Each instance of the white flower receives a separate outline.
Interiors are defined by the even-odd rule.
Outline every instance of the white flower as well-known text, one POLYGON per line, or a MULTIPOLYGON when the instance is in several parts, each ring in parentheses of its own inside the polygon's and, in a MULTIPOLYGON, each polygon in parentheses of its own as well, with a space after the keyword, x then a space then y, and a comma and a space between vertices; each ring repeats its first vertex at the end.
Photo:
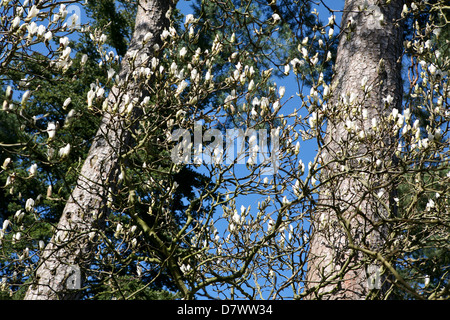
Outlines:
POLYGON ((251 80, 248 86, 248 91, 252 91, 255 87, 254 80, 251 80))
POLYGON ((300 146, 299 140, 298 142, 297 140, 295 147, 294 152, 297 156, 299 154, 300 146))
POLYGON ((31 95, 31 93, 28 89, 23 95, 22 97, 21 104, 24 105, 28 100, 31 95))
POLYGON ((108 80, 111 80, 115 73, 115 70, 111 68, 107 71, 107 74, 108 80))
POLYGON ((67 47, 63 50, 61 58, 63 59, 67 59, 69 56, 71 52, 71 48, 69 47, 67 47))
POLYGON ((399 113, 398 109, 397 108, 393 108, 392 112, 392 116, 395 120, 396 119, 399 113))
POLYGON ((183 47, 180 51, 180 57, 182 57, 182 58, 187 54, 187 50, 186 47, 183 47))
POLYGON ((185 90, 188 85, 188 83, 184 80, 182 80, 180 84, 178 86, 176 91, 176 95, 179 95, 180 94, 185 90))
POLYGON ((104 44, 107 40, 107 36, 104 34, 102 34, 99 39, 99 43, 102 44, 104 44))
POLYGON ((426 206, 426 210, 429 211, 433 208, 435 207, 435 202, 431 199, 430 198, 426 206))
POLYGON ((61 4, 60 7, 59 11, 59 15, 60 15, 62 20, 64 20, 66 17, 68 12, 66 8, 66 5, 65 4, 61 4))
MULTIPOLYGON (((390 105, 393 102, 394 98, 389 94, 387 97, 383 98, 383 100, 386 104, 390 105)), ((398 109, 397 112, 398 114, 398 109)), ((395 119, 395 116, 394 117, 395 119)))
POLYGON ((5 159, 2 166, 3 169, 6 170, 8 166, 11 161, 11 157, 10 159, 9 157, 5 159))
POLYGON ((372 121, 372 129, 375 130, 377 129, 377 120, 376 118, 372 118, 371 123, 372 121))
POLYGON ((147 32, 144 37, 143 42, 146 43, 153 37, 153 34, 151 32, 147 32))
POLYGON ((49 136, 49 140, 51 140, 55 137, 56 131, 56 126, 54 122, 49 122, 47 128, 47 132, 49 136))
POLYGON ((427 287, 429 285, 430 281, 430 276, 428 275, 426 275, 424 281, 424 286, 427 287))
POLYGON ((64 147, 60 148, 59 152, 59 156, 62 158, 64 158, 68 156, 70 152, 71 148, 70 143, 69 143, 64 147))
POLYGON ((302 52, 302 56, 305 58, 307 58, 308 54, 308 50, 304 47, 303 46, 301 50, 302 52))
POLYGON ((25 210, 29 212, 33 211, 34 205, 35 205, 35 201, 31 198, 27 199, 25 206, 25 210))
POLYGON ((364 120, 368 119, 368 111, 365 107, 362 111, 363 118, 364 120))
POLYGON ((59 42, 61 46, 65 48, 69 43, 69 38, 67 37, 64 37, 60 38, 59 42))
POLYGON ((63 105, 63 109, 66 109, 67 107, 71 102, 71 98, 69 97, 64 101, 63 105))
POLYGON ((44 25, 40 25, 37 30, 37 35, 39 38, 43 37, 46 30, 46 27, 44 25))
POLYGON ((81 59, 81 65, 84 65, 87 61, 88 57, 87 54, 83 54, 82 58, 81 59))
POLYGON ((6 219, 3 221, 2 230, 6 230, 10 224, 10 220, 6 219))
POLYGON ((289 64, 286 64, 284 68, 284 74, 287 75, 289 74, 290 68, 289 64))
POLYGON ((170 67, 170 71, 172 74, 176 74, 177 72, 177 68, 178 70, 177 64, 174 62, 173 61, 170 67))
POLYGON ((328 17, 328 23, 329 25, 333 25, 335 22, 335 15, 330 15, 332 16, 328 17))
POLYGON ((189 25, 191 23, 195 22, 195 19, 193 15, 191 14, 187 14, 185 18, 185 25, 189 25))
POLYGON ((30 10, 29 10, 26 20, 30 20, 34 18, 38 15, 40 11, 34 4, 30 10))
POLYGON ((334 29, 332 28, 330 28, 328 32, 328 35, 330 39, 331 39, 334 33, 334 29))
POLYGON ((30 176, 34 176, 36 174, 37 170, 37 164, 35 164, 31 165, 31 166, 28 171, 29 171, 30 176))
POLYGON ((45 42, 49 42, 52 38, 53 37, 53 33, 51 31, 47 31, 44 35, 44 40, 45 42))
POLYGON ((272 16, 273 20, 276 22, 281 20, 280 16, 276 13, 275 12, 272 16))
POLYGON ((168 30, 166 29, 164 29, 161 35, 161 38, 164 42, 170 35, 170 34, 168 30))
POLYGON ((11 29, 14 30, 18 28, 20 23, 20 18, 21 17, 17 16, 13 19, 11 26, 11 29))
POLYGON ((431 75, 434 75, 436 73, 437 69, 435 65, 431 64, 430 65, 428 68, 429 71, 431 75))
POLYGON ((180 269, 184 275, 185 274, 186 274, 190 272, 191 271, 191 267, 188 265, 182 264, 184 265, 181 265, 180 269))
POLYGON ((232 217, 232 220, 234 224, 240 224, 240 217, 237 211, 234 211, 234 213, 232 217))
POLYGON ((402 11, 401 16, 404 17, 407 15, 409 10, 407 5, 405 4, 404 3, 402 11))
POLYGON ((280 99, 283 98, 283 97, 285 93, 285 88, 284 86, 280 86, 279 89, 279 93, 280 99))
POLYGON ((278 100, 274 102, 273 105, 274 113, 276 114, 279 110, 279 109, 281 106, 279 101, 278 100))
POLYGON ((295 183, 294 187, 293 188, 294 193, 296 196, 300 196, 301 194, 301 189, 300 182, 298 179, 295 183))

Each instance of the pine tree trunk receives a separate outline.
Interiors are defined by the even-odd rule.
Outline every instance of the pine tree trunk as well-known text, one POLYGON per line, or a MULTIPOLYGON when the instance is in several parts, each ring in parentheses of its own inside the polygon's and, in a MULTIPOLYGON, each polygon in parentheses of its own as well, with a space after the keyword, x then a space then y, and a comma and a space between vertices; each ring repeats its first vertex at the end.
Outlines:
MULTIPOLYGON (((67 281, 79 281, 77 273, 88 267, 92 260, 95 250, 92 240, 96 230, 102 230, 107 209, 108 196, 114 191, 119 175, 118 161, 121 155, 129 146, 131 142, 130 126, 133 121, 133 116, 126 116, 106 111, 81 171, 76 185, 66 205, 53 237, 44 250, 39 267, 36 272, 35 282, 30 285, 24 299, 31 300, 75 299, 79 298, 76 288, 81 284, 67 281)), ((166 14, 170 7, 174 5, 174 1, 160 0, 139 0, 134 33, 126 56, 132 56, 133 52, 137 50, 135 65, 146 62, 141 60, 145 52, 150 59, 154 54, 154 45, 160 44, 162 31, 169 26, 166 14), (153 34, 143 46, 143 38, 149 32, 153 34)), ((130 100, 137 99, 136 107, 147 94, 141 83, 133 82, 129 60, 124 57, 121 67, 120 75, 121 82, 127 87, 114 87, 108 97, 109 106, 112 111, 116 105, 120 111, 122 106, 121 94, 126 93, 130 96, 130 100)), ((135 107, 132 113, 135 117, 139 112, 139 108, 135 107)))
POLYGON ((383 246, 388 230, 373 223, 395 213, 395 208, 390 205, 395 183, 383 168, 395 165, 394 153, 396 148, 393 137, 388 130, 372 130, 373 119, 391 113, 394 108, 400 109, 402 94, 401 69, 402 39, 402 29, 399 22, 404 1, 346 0, 343 15, 334 77, 332 83, 332 97, 326 111, 327 129, 321 153, 321 180, 324 184, 321 190, 313 220, 313 230, 308 261, 307 287, 311 290, 311 299, 365 299, 374 290, 381 294, 383 286, 371 285, 368 281, 368 269, 377 268, 380 264, 373 255, 363 255, 360 248, 376 252, 383 246), (366 83, 365 88, 372 86, 369 96, 364 94, 362 83, 366 83), (366 138, 358 136, 363 129, 366 138), (376 160, 380 160, 380 167, 376 167, 376 160), (359 101, 361 108, 355 107, 359 101))

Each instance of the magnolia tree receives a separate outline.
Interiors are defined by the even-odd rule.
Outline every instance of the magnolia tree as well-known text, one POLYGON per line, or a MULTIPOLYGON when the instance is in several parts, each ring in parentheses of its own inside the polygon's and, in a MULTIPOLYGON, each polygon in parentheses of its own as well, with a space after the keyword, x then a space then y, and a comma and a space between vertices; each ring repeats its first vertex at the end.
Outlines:
POLYGON ((336 16, 342 8, 326 8, 324 18, 307 1, 311 24, 307 36, 291 26, 303 23, 275 1, 265 4, 250 1, 202 2, 197 15, 178 15, 174 1, 139 1, 134 36, 123 58, 108 50, 103 30, 83 25, 76 14, 67 20, 69 1, 2 1, 0 74, 4 92, 3 113, 20 126, 21 134, 14 142, 0 141, 2 152, 2 189, 17 209, 2 213, 0 262, 1 290, 8 295, 36 299, 102 298, 134 299, 163 278, 168 282, 160 286, 174 298, 265 299, 387 299, 391 298, 444 299, 449 297, 448 252, 449 235, 448 98, 448 41, 439 33, 447 28, 447 7, 439 1, 433 5, 417 2, 402 6, 396 1, 361 3, 345 10, 341 26, 336 25, 336 16), (90 143, 86 158, 69 162, 77 146, 66 138, 82 136, 83 132, 70 127, 75 115, 71 108, 73 98, 60 91, 64 124, 52 121, 47 114, 33 113, 32 104, 42 90, 35 81, 76 81, 65 74, 89 72, 84 66, 94 62, 101 67, 104 81, 93 81, 87 88, 81 117, 101 117, 100 127, 90 143), (67 162, 78 178, 68 187, 72 194, 64 196, 52 188, 58 183, 48 169, 67 162), (97 49, 97 61, 74 55, 69 37, 71 32, 89 37, 97 49), (180 189, 186 188, 186 168, 201 173, 201 181, 195 181, 188 197, 180 198, 180 189), (367 34, 377 39, 378 55, 359 42, 367 34), (317 146, 317 155, 305 160, 302 146, 308 141, 317 146), (62 204, 60 216, 50 221, 45 212, 55 203, 62 204), (41 71, 23 69, 29 59, 43 66, 41 71), (337 55, 334 78, 329 79, 326 68, 337 55), (291 85, 281 84, 285 78, 298 84, 298 92, 290 92, 291 85), (400 63, 407 65, 402 92, 400 63), (37 190, 20 190, 30 180, 37 190), (408 26, 408 36, 403 38, 403 26, 408 26), (335 41, 340 41, 337 53, 333 50, 335 41), (384 48, 383 40, 395 47, 384 48), (47 234, 36 232, 45 227, 47 234))

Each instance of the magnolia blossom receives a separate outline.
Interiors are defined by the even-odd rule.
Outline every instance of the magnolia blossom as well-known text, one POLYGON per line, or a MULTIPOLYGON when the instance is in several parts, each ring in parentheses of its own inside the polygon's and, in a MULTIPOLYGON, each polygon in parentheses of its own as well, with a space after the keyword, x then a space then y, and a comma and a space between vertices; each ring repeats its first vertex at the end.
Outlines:
POLYGON ((47 127, 47 131, 49 138, 49 140, 51 140, 55 137, 56 131, 56 126, 54 122, 49 122, 47 127))
POLYGON ((14 30, 18 28, 20 24, 20 20, 21 21, 19 16, 16 16, 13 20, 11 24, 11 29, 14 30))
POLYGON ((60 148, 59 153, 58 153, 61 158, 64 158, 68 156, 70 152, 71 148, 70 143, 69 143, 64 147, 60 148))
POLYGON ((37 164, 33 164, 29 169, 29 172, 30 176, 34 176, 36 174, 37 170, 37 164))
POLYGON ((188 25, 194 22, 195 22, 195 18, 194 18, 193 14, 187 14, 185 18, 185 25, 188 25))
POLYGON ((170 35, 170 32, 166 29, 164 29, 161 35, 161 40, 165 41, 170 35))
POLYGON ((68 46, 69 42, 69 38, 67 37, 63 37, 59 39, 59 41, 60 45, 64 48, 68 46))
POLYGON ((29 11, 27 16, 25 20, 27 21, 32 19, 36 17, 39 13, 40 11, 41 10, 37 9, 36 5, 33 5, 29 11))
POLYGON ((3 169, 6 170, 8 166, 11 161, 11 157, 10 159, 9 157, 5 159, 2 166, 3 169))
POLYGON ((6 219, 3 221, 2 230, 6 230, 11 223, 10 220, 6 219))
POLYGON ((31 93, 28 89, 23 95, 22 97, 21 104, 24 105, 28 100, 31 95, 31 93))
POLYGON ((25 206, 25 210, 29 212, 32 212, 34 208, 35 204, 35 202, 32 198, 28 198, 30 199, 27 199, 25 206))
POLYGON ((53 35, 54 34, 50 31, 47 31, 44 35, 44 41, 48 43, 52 39, 53 35))
POLYGON ((283 98, 283 97, 285 93, 285 88, 284 86, 280 86, 279 89, 279 95, 280 99, 283 98))
POLYGON ((186 47, 183 47, 180 51, 180 57, 182 57, 182 58, 187 54, 187 50, 186 47))
POLYGON ((330 28, 328 32, 328 35, 330 39, 332 38, 334 33, 334 29, 332 28, 330 28))

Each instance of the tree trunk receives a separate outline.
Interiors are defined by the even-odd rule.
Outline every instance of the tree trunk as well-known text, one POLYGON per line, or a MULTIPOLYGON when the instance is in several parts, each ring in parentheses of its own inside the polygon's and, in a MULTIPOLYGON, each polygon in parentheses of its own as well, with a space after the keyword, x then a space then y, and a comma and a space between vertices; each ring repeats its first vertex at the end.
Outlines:
MULTIPOLYGON (((109 110, 105 111, 102 121, 80 173, 77 183, 65 207, 53 237, 44 250, 39 267, 36 272, 35 282, 30 285, 24 299, 30 300, 41 299, 74 299, 79 298, 77 288, 80 284, 79 272, 88 267, 95 252, 95 247, 92 240, 96 230, 102 230, 107 209, 108 198, 115 189, 119 174, 118 162, 121 155, 130 146, 131 140, 130 127, 139 111, 139 104, 147 94, 141 83, 135 81, 131 75, 133 69, 128 58, 124 57, 121 67, 119 87, 114 86, 108 97, 109 110), (110 112, 117 105, 119 111, 124 109, 122 99, 125 92, 130 97, 130 101, 135 99, 136 103, 131 115, 126 116, 119 112, 110 112)), ((137 51, 134 65, 146 64, 149 59, 143 61, 144 53, 151 58, 154 54, 154 45, 160 44, 162 31, 169 26, 166 14, 175 1, 159 0, 139 0, 134 33, 127 54, 130 58, 137 51), (144 38, 149 31, 152 35, 143 43, 144 38)))
POLYGON ((395 165, 394 153, 395 147, 392 131, 377 128, 372 119, 376 119, 380 124, 380 117, 388 115, 395 108, 400 109, 402 97, 401 66, 402 42, 402 31, 400 19, 403 1, 346 0, 344 10, 334 75, 331 87, 332 95, 325 113, 327 124, 327 131, 321 151, 321 180, 324 184, 321 190, 313 219, 313 230, 308 261, 307 287, 311 292, 311 299, 364 299, 372 293, 382 294, 382 285, 368 282, 368 274, 374 275, 371 280, 377 280, 379 262, 374 254, 383 246, 388 230, 375 223, 396 212, 390 204, 395 183, 383 168, 395 165), (370 96, 364 93, 370 85, 370 96))

